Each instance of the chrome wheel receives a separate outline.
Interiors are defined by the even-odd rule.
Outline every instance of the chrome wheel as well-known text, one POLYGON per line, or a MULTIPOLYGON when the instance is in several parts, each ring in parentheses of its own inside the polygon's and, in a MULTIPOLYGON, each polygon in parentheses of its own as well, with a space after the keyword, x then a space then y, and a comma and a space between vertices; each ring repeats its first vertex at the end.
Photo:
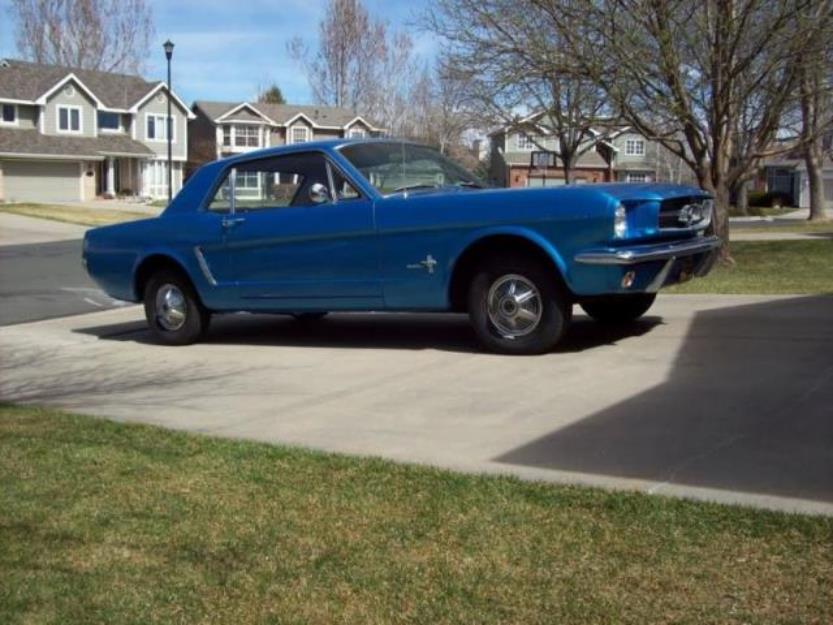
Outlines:
POLYGON ((182 291, 176 286, 172 284, 166 283, 159 288, 155 296, 156 319, 159 326, 167 331, 176 331, 182 328, 186 320, 187 304, 186 299, 182 291))
POLYGON ((504 338, 513 339, 525 336, 535 331, 541 321, 543 310, 541 295, 537 287, 529 280, 523 276, 516 274, 507 274, 496 279, 489 290, 487 297, 487 308, 489 320, 500 335, 504 338))

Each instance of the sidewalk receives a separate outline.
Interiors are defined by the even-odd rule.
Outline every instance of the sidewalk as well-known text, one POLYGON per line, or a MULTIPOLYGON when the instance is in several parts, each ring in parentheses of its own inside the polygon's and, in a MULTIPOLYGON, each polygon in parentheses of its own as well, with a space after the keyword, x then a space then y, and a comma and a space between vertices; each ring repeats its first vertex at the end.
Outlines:
POLYGON ((0 212, 0 246, 38 244, 69 240, 76 240, 82 238, 88 227, 45 219, 41 219, 0 212))
POLYGON ((757 216, 729 217, 730 224, 756 224, 777 223, 781 224, 785 223, 806 222, 809 217, 809 208, 799 208, 781 215, 767 216, 757 216))

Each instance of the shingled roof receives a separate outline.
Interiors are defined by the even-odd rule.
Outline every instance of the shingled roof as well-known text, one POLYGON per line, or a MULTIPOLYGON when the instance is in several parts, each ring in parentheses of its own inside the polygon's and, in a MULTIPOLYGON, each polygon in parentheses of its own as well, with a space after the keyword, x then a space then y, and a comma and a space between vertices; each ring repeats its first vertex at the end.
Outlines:
POLYGON ((83 158, 95 160, 110 156, 133 156, 142 157, 154 155, 151 149, 127 136, 115 134, 96 137, 73 137, 62 135, 44 135, 33 129, 27 130, 0 128, 0 154, 29 155, 48 155, 55 158, 66 156, 74 159, 83 158))
POLYGON ((106 108, 127 109, 136 104, 153 89, 158 86, 160 82, 149 82, 140 76, 41 64, 18 60, 4 59, 0 64, 0 98, 25 101, 35 101, 70 74, 74 74, 101 102, 106 108))
MULTIPOLYGON (((266 103, 246 103, 267 117, 278 125, 284 125, 299 114, 303 114, 318 126, 326 126, 342 128, 358 117, 370 124, 373 130, 383 130, 370 120, 345 108, 314 105, 282 105, 266 103)), ((241 106, 245 102, 196 101, 194 107, 200 109, 210 120, 215 120, 236 108, 241 106)))

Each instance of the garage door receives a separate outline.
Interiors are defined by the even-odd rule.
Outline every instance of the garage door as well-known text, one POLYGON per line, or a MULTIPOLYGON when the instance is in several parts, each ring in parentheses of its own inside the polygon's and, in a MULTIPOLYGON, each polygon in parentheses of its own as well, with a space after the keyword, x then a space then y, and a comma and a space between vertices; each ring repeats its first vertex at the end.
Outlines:
POLYGON ((80 200, 80 170, 78 162, 41 162, 19 161, 3 161, 4 192, 5 200, 9 202, 27 202, 73 201, 80 200))

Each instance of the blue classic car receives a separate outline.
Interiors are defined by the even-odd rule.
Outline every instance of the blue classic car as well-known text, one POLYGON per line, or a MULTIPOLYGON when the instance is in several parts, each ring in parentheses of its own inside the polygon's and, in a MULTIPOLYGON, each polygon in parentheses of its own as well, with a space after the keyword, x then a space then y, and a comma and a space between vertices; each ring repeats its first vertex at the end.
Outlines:
POLYGON ((331 311, 467 311, 480 340, 487 349, 504 353, 529 354, 549 351, 564 335, 575 303, 600 322, 628 322, 647 312, 660 288, 708 272, 720 240, 706 233, 711 219, 712 199, 698 189, 674 185, 646 184, 583 185, 518 190, 486 188, 471 174, 429 147, 395 140, 336 140, 270 148, 207 164, 195 173, 167 209, 157 218, 90 230, 84 240, 84 260, 90 275, 110 296, 144 304, 148 324, 160 342, 179 345, 193 343, 205 334, 212 314, 236 311, 282 313, 313 320, 331 311))

